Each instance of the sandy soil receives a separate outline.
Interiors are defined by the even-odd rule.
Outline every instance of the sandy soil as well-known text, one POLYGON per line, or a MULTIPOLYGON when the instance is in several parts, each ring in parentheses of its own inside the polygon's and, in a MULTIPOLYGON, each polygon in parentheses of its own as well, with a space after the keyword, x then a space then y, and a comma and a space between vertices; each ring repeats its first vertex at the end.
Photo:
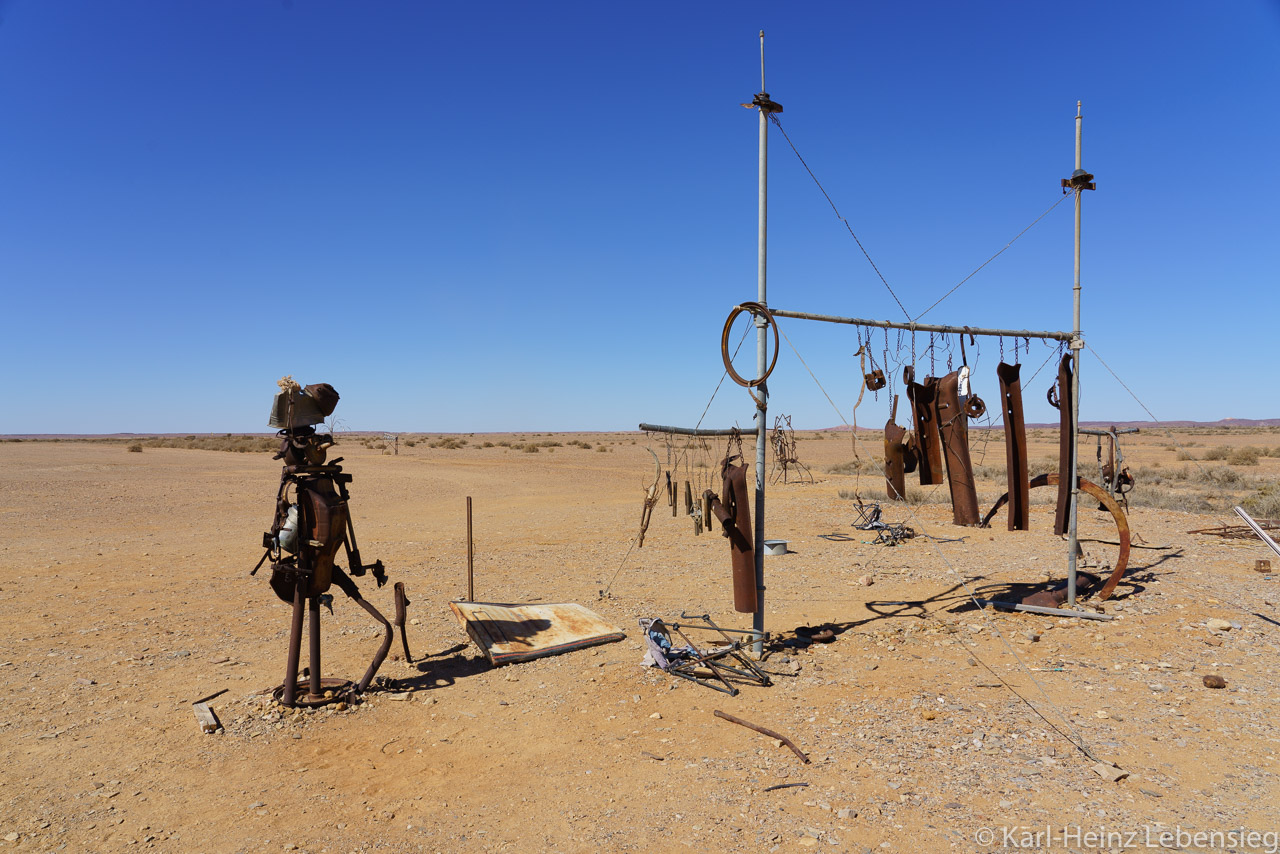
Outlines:
MULTIPOLYGON (((1032 532, 955 528, 947 504, 886 508, 886 518, 958 543, 917 538, 895 548, 864 543, 843 490, 876 486, 879 479, 827 473, 852 456, 848 437, 801 438, 799 450, 817 482, 769 487, 767 536, 789 540, 792 554, 766 560, 768 628, 785 638, 794 627, 831 622, 841 631, 834 643, 769 655, 775 683, 728 696, 642 668, 637 617, 709 613, 730 627, 751 625, 732 609, 727 542, 658 506, 643 549, 631 549, 653 450, 667 464, 667 445, 632 434, 469 438, 463 450, 402 446, 398 457, 347 440, 336 449, 355 478, 353 511, 365 559, 381 558, 409 590, 413 663, 389 659, 381 674, 400 681, 400 692, 375 691, 353 708, 281 715, 268 696, 283 674, 289 609, 268 588, 264 572, 250 579, 280 471, 270 456, 161 448, 130 454, 119 443, 0 443, 0 674, 8 700, 0 708, 0 846, 20 851, 644 851, 1129 850, 1176 833, 1280 832, 1276 745, 1277 578, 1254 571, 1262 545, 1185 533, 1232 519, 1135 507, 1130 523, 1153 549, 1135 549, 1126 581, 1103 608, 1112 622, 977 611, 968 597, 1065 573, 1065 544, 1051 535, 1051 504, 1035 505, 1032 532), (465 495, 474 496, 477 599, 504 602, 582 602, 628 633, 626 641, 535 662, 490 668, 446 605, 465 591, 465 495), (811 765, 765 737, 712 716, 716 708, 784 733, 810 755, 811 765), (226 730, 202 735, 190 704, 222 690, 211 702, 226 730), (585 441, 528 454, 482 441, 585 441), (1098 759, 1118 764, 1129 776, 1115 782, 1097 774, 1098 759), (1221 674, 1226 690, 1205 688, 1203 675, 1221 674), (1230 621, 1229 631, 1207 628, 1210 617, 1230 621)), ((379 644, 379 628, 341 593, 324 622, 324 675, 358 678, 379 644)), ((681 459, 676 476, 706 483, 717 449, 681 459)), ((1174 459, 1162 437, 1135 437, 1130 460, 1174 459)), ((1253 845, 1169 836, 1190 850, 1266 850, 1268 836, 1253 845)), ((1109 519, 1087 508, 1080 523, 1085 536, 1114 537, 1109 519)), ((363 593, 389 616, 392 592, 364 578, 363 593)), ((1113 547, 1089 542, 1089 556, 1110 563, 1113 547)), ((1052 456, 1053 436, 1043 436, 1031 459, 1052 456)), ((1225 444, 1275 440, 1275 436, 1214 439, 1225 444)), ((984 484, 983 506, 1003 487, 984 484)), ((986 462, 1004 462, 997 444, 986 462)))

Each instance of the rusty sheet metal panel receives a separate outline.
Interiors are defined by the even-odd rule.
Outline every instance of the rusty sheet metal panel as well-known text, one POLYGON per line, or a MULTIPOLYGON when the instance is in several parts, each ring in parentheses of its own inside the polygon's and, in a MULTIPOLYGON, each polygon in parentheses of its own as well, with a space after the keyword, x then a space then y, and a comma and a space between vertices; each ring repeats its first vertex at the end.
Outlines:
POLYGON ((936 415, 942 443, 947 476, 953 507, 953 520, 956 525, 975 526, 981 522, 968 443, 967 418, 959 403, 958 388, 959 371, 953 371, 938 381, 935 405, 936 415))
POLYGON ((581 605, 572 603, 526 605, 453 601, 449 606, 470 637, 494 665, 516 662, 563 653, 591 646, 622 640, 626 634, 601 619, 598 615, 581 605))
POLYGON ((923 384, 914 382, 914 368, 908 366, 904 371, 904 382, 912 408, 917 447, 919 477, 921 485, 939 485, 944 483, 942 445, 935 409, 938 379, 927 376, 923 384))
POLYGON ((1029 530, 1029 468, 1020 378, 1020 364, 1009 364, 1001 362, 997 368, 1002 400, 1002 413, 1005 436, 1009 504, 1008 531, 1029 530))
POLYGON ((1069 525, 1071 490, 1070 481, 1074 466, 1072 435, 1072 352, 1066 352, 1060 362, 1056 386, 1051 388, 1051 393, 1056 391, 1056 397, 1051 397, 1049 402, 1060 409, 1060 439, 1059 470, 1060 477, 1055 516, 1054 534, 1061 535, 1067 533, 1069 525))

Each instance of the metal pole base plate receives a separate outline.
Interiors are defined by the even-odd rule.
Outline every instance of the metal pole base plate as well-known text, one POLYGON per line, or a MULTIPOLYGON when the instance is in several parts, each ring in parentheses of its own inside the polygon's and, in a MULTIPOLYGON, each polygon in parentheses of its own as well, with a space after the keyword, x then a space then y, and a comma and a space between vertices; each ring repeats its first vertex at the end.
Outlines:
MULTIPOLYGON (((321 682, 321 693, 317 695, 309 693, 310 685, 309 679, 296 682, 295 707, 315 708, 342 701, 350 701, 355 684, 351 681, 334 678, 323 678, 321 682)), ((285 685, 274 688, 273 697, 278 701, 282 701, 285 685)))

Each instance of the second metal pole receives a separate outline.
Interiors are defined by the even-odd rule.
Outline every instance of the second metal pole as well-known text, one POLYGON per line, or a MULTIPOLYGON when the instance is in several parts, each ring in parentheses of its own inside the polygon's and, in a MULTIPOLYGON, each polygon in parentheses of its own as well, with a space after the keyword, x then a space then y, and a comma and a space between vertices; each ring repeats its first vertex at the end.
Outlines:
MULTIPOLYGON (((763 655, 765 594, 764 563, 765 468, 767 389, 762 383, 757 389, 755 491, 754 560, 756 591, 756 607, 753 617, 754 642, 751 646, 756 657, 763 655)), ((759 104, 758 227, 758 303, 767 306, 766 268, 767 264, 767 148, 769 113, 764 103, 759 104)), ((757 350, 758 376, 763 376, 768 368, 767 347, 767 330, 763 318, 757 318, 757 350)), ((761 29, 760 38, 762 86, 760 102, 768 100, 764 79, 764 33, 761 29)))
MULTIPOLYGON (((1073 339, 1070 345, 1072 352, 1072 385, 1071 442, 1072 452, 1071 491, 1068 544, 1069 548, 1068 571, 1067 604, 1074 607, 1077 593, 1078 518, 1079 496, 1078 476, 1079 412, 1080 404, 1081 300, 1080 270, 1081 266, 1081 204, 1083 188, 1075 187, 1074 245, 1073 339)), ((1075 149, 1075 169, 1078 173, 1082 168, 1082 119, 1081 102, 1077 101, 1075 149)))

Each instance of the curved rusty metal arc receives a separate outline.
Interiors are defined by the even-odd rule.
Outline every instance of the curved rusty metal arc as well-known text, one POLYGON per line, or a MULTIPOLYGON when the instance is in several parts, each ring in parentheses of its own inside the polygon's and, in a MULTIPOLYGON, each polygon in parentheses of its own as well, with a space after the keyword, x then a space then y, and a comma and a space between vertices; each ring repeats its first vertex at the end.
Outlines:
MULTIPOLYGON (((1112 515, 1117 525, 1119 546, 1119 552, 1114 569, 1097 596, 1100 601, 1110 597, 1126 569, 1131 547, 1131 534, 1125 514, 1119 505, 1105 490, 1083 478, 1077 478, 1079 489, 1099 501, 1112 515)), ((1059 473, 1040 474, 1029 482, 1030 488, 1059 485, 1059 473)), ((991 520, 1008 500, 1008 493, 1004 493, 995 503, 982 520, 981 527, 988 527, 991 520)))

